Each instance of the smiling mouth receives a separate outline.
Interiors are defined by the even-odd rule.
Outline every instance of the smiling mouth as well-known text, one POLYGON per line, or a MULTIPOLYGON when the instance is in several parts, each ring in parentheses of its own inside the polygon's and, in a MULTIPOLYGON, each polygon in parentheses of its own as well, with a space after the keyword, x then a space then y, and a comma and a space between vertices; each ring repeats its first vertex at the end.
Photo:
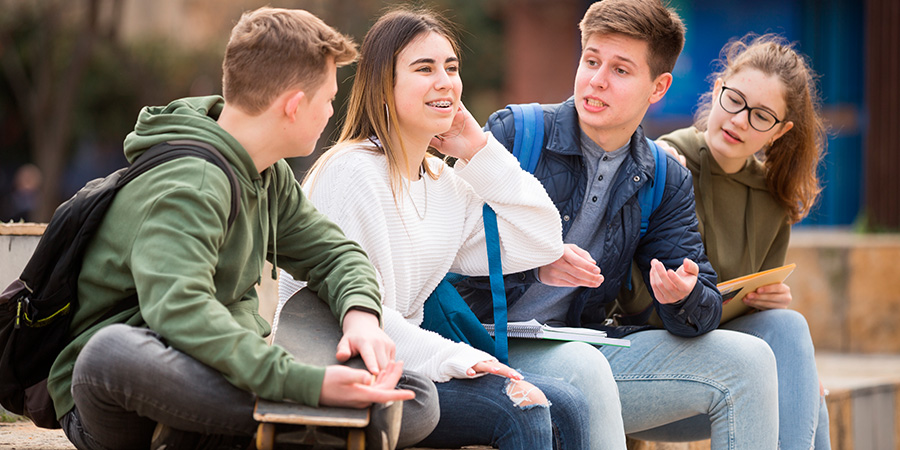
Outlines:
POLYGON ((449 108, 452 106, 452 102, 447 100, 441 100, 439 101, 429 102, 425 104, 432 107, 443 108, 449 108))
POLYGON ((587 98, 585 100, 588 106, 595 107, 604 107, 609 106, 609 105, 601 101, 600 100, 587 98))

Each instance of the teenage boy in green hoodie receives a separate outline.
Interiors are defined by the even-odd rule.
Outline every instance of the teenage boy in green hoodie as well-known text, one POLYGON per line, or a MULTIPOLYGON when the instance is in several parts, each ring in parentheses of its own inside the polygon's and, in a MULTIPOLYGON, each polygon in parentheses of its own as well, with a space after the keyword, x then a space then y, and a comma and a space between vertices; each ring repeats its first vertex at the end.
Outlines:
POLYGON ((228 177, 220 168, 199 158, 183 158, 164 163, 129 183, 118 193, 85 257, 78 290, 81 303, 71 327, 74 338, 55 361, 47 384, 67 437, 79 448, 144 448, 165 434, 184 447, 227 442, 246 447, 257 425, 251 416, 255 398, 294 401, 310 405, 365 406, 420 397, 410 405, 421 426, 403 429, 407 440, 423 439, 436 421, 434 388, 411 374, 402 375, 410 390, 396 389, 403 365, 394 361, 394 344, 380 327, 381 303, 375 273, 362 249, 307 201, 284 158, 309 155, 333 111, 331 103, 337 90, 336 67, 351 63, 357 55, 354 43, 306 11, 264 8, 244 14, 233 30, 223 61, 223 97, 215 96, 177 100, 164 107, 144 107, 124 146, 129 162, 156 144, 186 138, 214 145, 230 164, 240 184, 240 214, 229 228, 227 222, 232 200, 228 177), (345 332, 336 352, 340 360, 361 354, 368 371, 341 366, 315 367, 298 363, 283 349, 264 342, 271 328, 259 315, 255 285, 260 282, 265 259, 304 281, 328 303, 345 332), (140 304, 95 326, 88 326, 115 304, 135 292, 140 304))

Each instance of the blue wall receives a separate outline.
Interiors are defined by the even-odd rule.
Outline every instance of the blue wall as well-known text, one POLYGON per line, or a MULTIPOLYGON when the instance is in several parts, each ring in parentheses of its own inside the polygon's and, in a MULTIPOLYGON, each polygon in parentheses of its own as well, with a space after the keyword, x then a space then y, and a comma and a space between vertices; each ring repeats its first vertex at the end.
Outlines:
POLYGON ((760 0, 737 2, 725 2, 713 0, 672 0, 671 5, 676 8, 688 27, 685 48, 674 70, 675 81, 663 101, 648 112, 646 123, 649 133, 663 125, 671 128, 690 124, 698 98, 711 87, 707 79, 722 46, 730 39, 752 32, 760 34, 770 32, 781 34, 796 44, 796 48, 810 58, 814 69, 818 74, 826 117, 835 118, 827 152, 819 174, 824 188, 818 207, 800 225, 849 225, 857 218, 863 196, 862 172, 863 162, 864 98, 865 60, 863 28, 863 3, 834 0, 760 0))

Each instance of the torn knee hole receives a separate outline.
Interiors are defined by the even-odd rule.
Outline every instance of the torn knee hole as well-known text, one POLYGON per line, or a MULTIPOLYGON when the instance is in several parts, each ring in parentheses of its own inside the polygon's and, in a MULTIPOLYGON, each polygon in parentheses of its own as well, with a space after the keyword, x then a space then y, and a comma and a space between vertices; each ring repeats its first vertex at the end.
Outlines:
POLYGON ((506 393, 515 405, 521 407, 536 406, 549 406, 548 400, 543 392, 538 388, 532 384, 526 381, 508 380, 506 387, 506 393))

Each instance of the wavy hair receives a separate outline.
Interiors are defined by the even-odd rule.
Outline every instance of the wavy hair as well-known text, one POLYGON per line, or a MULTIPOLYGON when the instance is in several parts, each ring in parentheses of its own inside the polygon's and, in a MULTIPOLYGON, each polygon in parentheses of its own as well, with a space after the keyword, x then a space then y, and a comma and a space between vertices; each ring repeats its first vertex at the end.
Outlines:
MULTIPOLYGON (((782 83, 787 109, 783 121, 793 121, 793 128, 757 154, 765 165, 767 187, 776 200, 787 212, 791 223, 798 222, 808 215, 817 200, 821 190, 816 170, 827 145, 827 130, 821 114, 821 102, 816 82, 817 77, 807 60, 784 38, 776 34, 748 35, 732 41, 723 48, 717 63, 721 69, 712 73, 709 78, 712 84, 719 78, 726 80, 746 68, 756 69, 769 76, 777 77, 782 83)), ((694 127, 706 132, 709 117, 716 94, 711 91, 701 97, 695 117, 694 127)))

